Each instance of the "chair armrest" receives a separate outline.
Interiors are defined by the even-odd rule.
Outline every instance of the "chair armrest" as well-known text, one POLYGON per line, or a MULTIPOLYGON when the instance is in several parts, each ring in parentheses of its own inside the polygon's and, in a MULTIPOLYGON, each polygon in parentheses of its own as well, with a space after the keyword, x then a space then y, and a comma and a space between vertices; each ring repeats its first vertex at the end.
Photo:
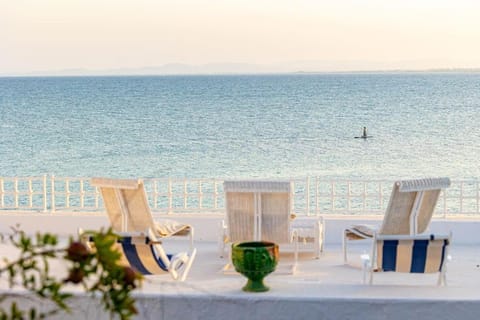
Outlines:
POLYGON ((228 227, 225 222, 225 220, 221 220, 219 224, 218 239, 218 253, 220 257, 223 257, 224 255, 225 249, 225 245, 228 241, 228 238, 227 233, 228 227))
POLYGON ((362 263, 363 280, 363 284, 366 284, 367 282, 367 273, 370 272, 371 272, 371 260, 370 255, 369 255, 365 253, 360 256, 362 263))

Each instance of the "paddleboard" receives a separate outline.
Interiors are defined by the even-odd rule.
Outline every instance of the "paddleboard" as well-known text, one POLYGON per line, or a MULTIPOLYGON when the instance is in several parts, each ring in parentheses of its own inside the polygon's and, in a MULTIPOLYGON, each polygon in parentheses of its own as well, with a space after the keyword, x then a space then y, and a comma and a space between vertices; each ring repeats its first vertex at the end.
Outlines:
POLYGON ((353 138, 359 138, 364 139, 371 138, 374 136, 356 136, 353 138))

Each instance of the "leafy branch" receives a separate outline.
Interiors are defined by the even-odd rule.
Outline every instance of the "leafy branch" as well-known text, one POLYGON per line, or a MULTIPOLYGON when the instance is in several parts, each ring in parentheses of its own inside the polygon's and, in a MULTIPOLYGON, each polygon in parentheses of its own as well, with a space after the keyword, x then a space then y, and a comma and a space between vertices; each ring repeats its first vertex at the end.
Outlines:
MULTIPOLYGON (((130 267, 121 264, 121 254, 116 250, 117 236, 110 230, 97 232, 93 231, 85 233, 81 239, 70 238, 66 247, 60 245, 57 236, 49 233, 38 234, 34 237, 30 237, 17 228, 12 228, 13 232, 7 239, 19 252, 19 256, 16 260, 10 261, 4 257, 3 264, 0 268, 0 277, 7 277, 10 289, 21 287, 31 293, 42 302, 49 302, 53 305, 48 311, 38 311, 35 306, 22 310, 15 298, 8 309, 3 309, 3 302, 8 299, 9 295, 0 295, 0 320, 44 319, 61 311, 72 312, 68 302, 72 295, 65 289, 69 285, 81 286, 86 293, 95 298, 101 295, 101 302, 105 310, 110 313, 111 318, 117 317, 123 320, 131 319, 133 315, 138 314, 131 292, 142 282, 142 277, 130 267), (53 260, 66 261, 68 276, 63 279, 58 279, 52 272, 50 265, 53 260)), ((3 234, 0 239, 5 240, 3 234)))

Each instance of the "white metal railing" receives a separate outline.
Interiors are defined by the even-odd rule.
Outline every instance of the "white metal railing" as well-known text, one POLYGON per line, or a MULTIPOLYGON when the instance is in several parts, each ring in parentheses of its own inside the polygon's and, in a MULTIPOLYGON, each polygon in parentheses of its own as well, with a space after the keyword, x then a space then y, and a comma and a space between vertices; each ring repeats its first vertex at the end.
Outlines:
POLYGON ((42 176, 32 177, 0 177, 0 209, 32 210, 43 211, 47 211, 47 202, 45 201, 47 196, 47 175, 42 176))
MULTIPOLYGON (((292 178, 293 188, 293 209, 297 215, 355 214, 353 215, 381 214, 386 210, 394 181, 382 180, 361 180, 327 179, 320 177, 292 178)), ((52 212, 92 212, 104 210, 101 197, 97 189, 89 185, 89 178, 45 176, 32 177, 0 177, 0 210, 16 210, 52 212)), ((152 211, 165 214, 180 213, 223 213, 224 206, 223 179, 186 179, 164 178, 146 178, 144 182, 152 211)), ((453 180, 451 187, 442 192, 435 212, 435 216, 460 215, 480 216, 480 183, 476 180, 453 180)))

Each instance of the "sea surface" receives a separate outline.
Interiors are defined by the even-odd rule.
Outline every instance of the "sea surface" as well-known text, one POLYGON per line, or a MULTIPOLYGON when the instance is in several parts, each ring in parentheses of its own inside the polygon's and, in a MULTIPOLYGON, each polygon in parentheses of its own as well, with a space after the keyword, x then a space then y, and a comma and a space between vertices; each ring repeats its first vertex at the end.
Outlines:
POLYGON ((326 178, 369 179, 390 179, 433 176, 448 176, 454 179, 477 179, 480 175, 480 73, 361 73, 353 74, 228 75, 204 76, 43 77, 0 78, 0 176, 33 176, 47 174, 68 177, 108 176, 115 177, 264 178, 317 176, 326 178), (364 126, 368 128, 369 139, 356 139, 364 126))

